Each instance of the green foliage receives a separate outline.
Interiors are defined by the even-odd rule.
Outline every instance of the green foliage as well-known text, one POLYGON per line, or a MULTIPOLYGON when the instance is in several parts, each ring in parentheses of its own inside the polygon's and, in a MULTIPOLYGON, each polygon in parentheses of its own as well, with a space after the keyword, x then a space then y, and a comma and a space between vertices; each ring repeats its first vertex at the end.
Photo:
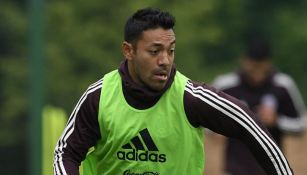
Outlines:
MULTIPOLYGON (((121 45, 123 38, 123 27, 126 20, 133 12, 140 8, 152 6, 167 10, 174 14, 177 20, 175 30, 177 39, 176 48, 176 62, 178 69, 192 79, 209 83, 218 74, 232 70, 237 67, 238 59, 244 47, 244 39, 250 33, 257 31, 265 34, 272 41, 274 48, 274 59, 278 67, 283 71, 292 75, 297 82, 301 91, 307 84, 307 79, 303 77, 307 62, 305 58, 307 51, 304 47, 307 43, 307 20, 306 1, 297 1, 293 2, 283 1, 251 1, 237 0, 219 1, 211 0, 190 2, 186 1, 121 1, 77 0, 73 1, 52 0, 46 1, 45 24, 46 65, 47 99, 46 103, 62 107, 69 113, 88 85, 100 79, 105 73, 117 68, 123 58, 121 52, 121 45)), ((25 130, 24 126, 28 113, 29 102, 27 98, 29 84, 28 79, 29 66, 26 58, 28 46, 27 41, 27 16, 25 4, 17 1, 0 1, 0 75, 1 81, 0 104, 0 144, 10 144, 20 141, 25 130)), ((302 91, 306 101, 307 101, 307 93, 302 91)))
POLYGON ((22 10, 18 5, 11 2, 1 1, 0 4, 0 79, 1 81, 0 92, 0 146, 14 144, 22 139, 22 135, 26 129, 23 125, 24 125, 26 117, 28 104, 27 97, 27 80, 26 82, 28 70, 26 66, 26 47, 25 49, 26 41, 26 29, 27 23, 22 10), (15 130, 18 126, 19 130, 15 130))

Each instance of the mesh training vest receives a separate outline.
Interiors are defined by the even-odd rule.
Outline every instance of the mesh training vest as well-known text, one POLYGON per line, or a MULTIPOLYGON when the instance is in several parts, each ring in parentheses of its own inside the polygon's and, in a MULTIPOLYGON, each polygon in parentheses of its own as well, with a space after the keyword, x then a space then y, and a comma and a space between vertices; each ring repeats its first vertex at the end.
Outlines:
POLYGON ((136 109, 130 106, 126 101, 122 91, 122 81, 117 69, 105 75, 101 92, 98 117, 102 139, 97 144, 94 151, 89 154, 85 160, 84 175, 202 175, 204 167, 203 130, 200 128, 193 128, 187 119, 184 109, 183 101, 184 89, 188 79, 183 75, 177 71, 172 85, 162 96, 156 104, 150 108, 143 110, 136 109))

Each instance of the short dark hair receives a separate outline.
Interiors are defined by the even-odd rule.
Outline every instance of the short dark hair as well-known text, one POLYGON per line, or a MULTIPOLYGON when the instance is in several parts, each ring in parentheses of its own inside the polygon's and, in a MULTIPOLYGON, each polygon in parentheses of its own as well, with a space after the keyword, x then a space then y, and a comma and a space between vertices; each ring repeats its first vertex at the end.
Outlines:
POLYGON ((271 45, 268 40, 259 38, 252 38, 254 39, 250 39, 247 44, 246 54, 247 58, 252 59, 256 61, 268 60, 269 59, 273 56, 272 55, 271 45))
POLYGON ((173 29, 173 28, 175 24, 175 18, 170 13, 159 10, 161 9, 149 8, 144 8, 146 9, 141 9, 136 12, 130 17, 128 19, 125 25, 124 32, 124 40, 130 43, 134 43, 139 39, 142 34, 143 31, 150 29, 155 29, 161 27, 164 29, 173 29))

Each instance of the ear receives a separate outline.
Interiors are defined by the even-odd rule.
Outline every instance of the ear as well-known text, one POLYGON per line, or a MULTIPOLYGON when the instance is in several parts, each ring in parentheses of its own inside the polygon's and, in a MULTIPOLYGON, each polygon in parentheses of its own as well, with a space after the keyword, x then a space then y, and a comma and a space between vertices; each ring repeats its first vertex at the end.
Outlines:
POLYGON ((131 60, 133 59, 134 51, 133 46, 132 44, 125 41, 124 41, 122 45, 122 51, 124 56, 127 60, 131 60))

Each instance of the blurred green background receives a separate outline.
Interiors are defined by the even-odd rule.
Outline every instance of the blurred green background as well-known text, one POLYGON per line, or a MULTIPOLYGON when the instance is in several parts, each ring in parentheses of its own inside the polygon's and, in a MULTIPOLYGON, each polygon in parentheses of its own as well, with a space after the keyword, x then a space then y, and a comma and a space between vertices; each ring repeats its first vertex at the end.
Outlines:
POLYGON ((305 76, 307 65, 307 9, 307 0, 288 1, 284 0, 256 0, 230 0, 220 1, 216 0, 178 1, 171 0, 167 1, 126 1, 114 0, 110 1, 90 0, 76 0, 72 1, 54 0, 45 1, 41 0, 32 1, 20 0, 0 0, 0 138, 0 166, 1 174, 19 175, 29 173, 30 141, 29 135, 32 104, 33 93, 33 81, 31 81, 31 72, 33 68, 31 58, 31 47, 41 53, 39 57, 43 63, 38 66, 42 75, 37 75, 44 80, 38 82, 42 88, 40 101, 42 105, 51 105, 59 107, 70 113, 79 98, 88 85, 94 82, 111 70, 116 69, 123 58, 121 52, 121 45, 123 38, 123 27, 128 16, 140 8, 151 6, 170 11, 176 18, 177 22, 175 27, 176 39, 176 64, 178 69, 192 79, 209 83, 218 74, 233 70, 237 67, 238 59, 244 48, 244 39, 252 33, 259 33, 269 39, 273 46, 273 54, 274 62, 280 70, 293 76, 306 102, 307 98, 306 86, 307 80, 305 76), (33 48, 30 41, 32 36, 37 34, 35 30, 36 26, 43 32, 38 34, 41 43, 33 48), (33 7, 30 3, 43 3, 38 8, 41 12, 33 14, 33 7), (31 18, 42 19, 41 23, 30 22, 31 18))

